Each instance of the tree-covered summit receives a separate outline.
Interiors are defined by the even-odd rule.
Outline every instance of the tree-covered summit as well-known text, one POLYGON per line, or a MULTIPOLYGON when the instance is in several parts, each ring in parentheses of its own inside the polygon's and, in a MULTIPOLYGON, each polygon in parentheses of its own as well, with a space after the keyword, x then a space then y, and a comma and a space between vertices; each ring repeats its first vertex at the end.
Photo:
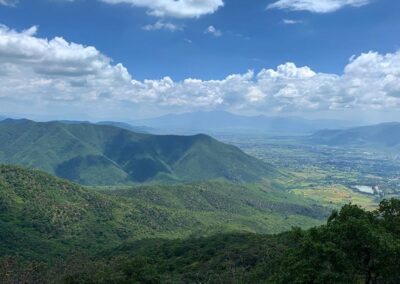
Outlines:
POLYGON ((272 166, 246 154, 236 147, 222 143, 206 135, 183 136, 169 135, 153 135, 133 132, 115 126, 81 123, 45 122, 41 123, 28 120, 17 120, 7 119, 0 122, 0 162, 7 164, 16 164, 40 169, 64 178, 86 185, 98 185, 125 184, 149 182, 177 182, 200 181, 216 179, 222 179, 235 182, 251 182, 280 175, 278 171, 272 166))

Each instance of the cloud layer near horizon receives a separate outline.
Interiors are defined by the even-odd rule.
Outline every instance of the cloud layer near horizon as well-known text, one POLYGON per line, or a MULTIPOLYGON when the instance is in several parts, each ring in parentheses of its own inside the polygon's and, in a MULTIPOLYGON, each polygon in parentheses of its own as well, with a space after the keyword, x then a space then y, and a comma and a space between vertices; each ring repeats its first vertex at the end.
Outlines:
POLYGON ((320 112, 327 112, 337 110, 376 110, 380 111, 393 110, 400 106, 400 51, 384 55, 374 52, 368 52, 351 58, 342 75, 319 73, 306 66, 298 67, 293 63, 285 63, 274 69, 264 69, 258 72, 248 71, 242 74, 232 74, 221 80, 203 80, 190 78, 177 82, 168 76, 157 80, 152 79, 141 81, 135 80, 122 64, 114 64, 110 59, 95 48, 69 42, 60 37, 49 39, 36 37, 37 27, 19 32, 0 25, 0 111, 5 111, 8 105, 26 105, 29 109, 39 105, 43 111, 57 106, 72 113, 79 108, 96 113, 96 109, 106 110, 110 115, 115 114, 119 116, 131 117, 139 112, 143 115, 149 115, 153 112, 163 113, 177 111, 209 110, 218 109, 250 113, 282 114, 320 112))

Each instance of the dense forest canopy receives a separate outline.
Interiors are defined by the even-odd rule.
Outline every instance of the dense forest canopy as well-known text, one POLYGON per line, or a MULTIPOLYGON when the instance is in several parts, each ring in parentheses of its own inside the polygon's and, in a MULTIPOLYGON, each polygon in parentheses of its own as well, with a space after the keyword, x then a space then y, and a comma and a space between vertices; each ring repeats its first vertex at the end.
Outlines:
MULTIPOLYGON (((95 246, 91 247, 95 254, 70 250, 64 258, 51 257, 52 261, 37 258, 33 255, 19 255, 6 250, 2 245, 0 264, 0 282, 5 283, 398 283, 400 278, 400 205, 400 199, 382 200, 377 210, 367 211, 355 205, 349 204, 337 211, 332 212, 325 225, 305 230, 294 228, 290 231, 274 235, 269 235, 246 233, 225 233, 207 237, 193 236, 171 240, 152 238, 120 242, 114 234, 106 236, 114 245, 102 250, 95 246)), ((72 187, 63 189, 74 195, 78 193, 80 189, 72 187)), ((35 245, 33 241, 18 249, 23 250, 35 245)), ((2 202, 2 214, 10 209, 2 202)), ((43 251, 43 256, 50 255, 52 251, 43 251)), ((60 245, 62 241, 55 239, 54 245, 60 245)), ((12 236, 2 236, 2 240, 12 238, 12 236)), ((0 183, 4 185, 4 178, 0 183)), ((29 238, 24 231, 25 238, 29 238)), ((2 218, 1 225, 5 224, 2 218)))

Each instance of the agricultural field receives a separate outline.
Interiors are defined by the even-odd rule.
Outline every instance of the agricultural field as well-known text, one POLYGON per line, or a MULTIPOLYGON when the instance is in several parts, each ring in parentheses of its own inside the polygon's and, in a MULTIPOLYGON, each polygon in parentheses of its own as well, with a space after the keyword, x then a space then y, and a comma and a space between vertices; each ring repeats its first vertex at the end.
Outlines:
POLYGON ((247 153, 271 164, 290 174, 285 183, 287 189, 297 194, 305 196, 329 206, 339 206, 351 202, 372 209, 384 198, 400 196, 400 168, 399 157, 395 153, 377 149, 371 149, 360 147, 344 147, 320 145, 311 143, 304 137, 297 136, 275 137, 263 135, 234 135, 217 135, 219 140, 236 145, 247 153))

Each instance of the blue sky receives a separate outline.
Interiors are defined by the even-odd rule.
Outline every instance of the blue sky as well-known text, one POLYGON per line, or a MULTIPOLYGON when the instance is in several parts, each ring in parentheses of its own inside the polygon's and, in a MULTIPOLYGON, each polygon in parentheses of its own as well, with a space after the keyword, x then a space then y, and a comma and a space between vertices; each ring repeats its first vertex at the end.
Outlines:
POLYGON ((204 16, 198 19, 177 19, 169 18, 165 21, 184 26, 184 30, 173 32, 162 30, 150 32, 143 30, 143 26, 155 23, 157 18, 146 14, 146 8, 133 8, 126 4, 114 5, 95 1, 85 0, 70 2, 39 0, 33 1, 21 0, 16 8, 0 7, 0 17, 2 24, 21 30, 35 25, 39 26, 38 36, 50 38, 62 35, 66 40, 94 46, 118 62, 122 62, 133 74, 137 79, 159 78, 165 76, 170 76, 176 80, 193 77, 204 79, 221 79, 230 74, 244 72, 250 69, 273 68, 282 63, 290 61, 300 65, 306 65, 321 72, 341 73, 351 56, 372 50, 382 53, 393 52, 400 47, 400 17, 400 2, 393 0, 375 0, 369 5, 358 8, 347 7, 333 13, 317 14, 304 11, 298 12, 266 9, 267 5, 274 1, 258 1, 230 0, 214 14, 204 16), (217 38, 204 33, 210 24, 220 30, 224 34, 217 38), (298 24, 283 24, 285 19, 303 22, 298 24))
MULTIPOLYGON (((13 97, 9 88, 0 89, 1 112, 29 116, 49 115, 54 116, 127 119, 133 117, 145 117, 172 112, 219 109, 248 114, 300 115, 320 117, 359 113, 371 111, 387 119, 396 119, 399 75, 398 70, 381 69, 370 86, 359 86, 359 93, 372 88, 376 96, 356 97, 354 83, 365 75, 365 55, 372 50, 369 60, 378 66, 397 65, 400 46, 400 0, 269 0, 263 1, 225 0, 181 0, 182 6, 174 10, 172 0, 77 0, 73 1, 53 0, 20 1, 0 0, 0 24, 4 25, 3 35, 8 37, 7 45, 0 42, 0 62, 10 70, 20 70, 0 78, 5 82, 23 80, 17 75, 22 73, 32 79, 31 86, 38 86, 32 82, 54 80, 52 97, 39 88, 30 96, 22 91, 18 98, 13 97), (126 81, 136 80, 135 89, 130 92, 129 87, 96 81, 86 73, 60 77, 59 71, 37 72, 48 61, 37 61, 28 71, 23 62, 16 63, 9 51, 11 34, 17 36, 35 25, 35 31, 28 34, 26 39, 49 40, 60 37, 68 43, 80 44, 82 51, 89 46, 113 61, 106 62, 112 69, 120 62, 130 77, 126 81), (284 75, 271 75, 260 84, 259 76, 263 69, 277 72, 284 75), (61 82, 76 86, 85 81, 85 88, 61 89, 61 82), (343 75, 353 56, 352 74, 344 78, 335 78, 343 75), (316 74, 303 76, 303 68, 307 68, 316 74), (390 81, 384 86, 377 86, 385 78, 390 81), (322 88, 315 94, 310 94, 314 88, 322 88), (185 83, 188 78, 200 81, 185 83), (287 62, 293 63, 295 67, 291 69, 287 62), (230 73, 240 77, 230 78, 230 73), (278 70, 279 64, 285 67, 278 70), (155 81, 149 84, 145 80, 155 81), (328 82, 329 86, 320 86, 328 82), (102 92, 99 86, 105 86, 102 92)), ((22 52, 36 45, 20 43, 22 52)), ((93 64, 84 56, 78 65, 93 64)), ((58 56, 54 62, 60 65, 58 56)))

